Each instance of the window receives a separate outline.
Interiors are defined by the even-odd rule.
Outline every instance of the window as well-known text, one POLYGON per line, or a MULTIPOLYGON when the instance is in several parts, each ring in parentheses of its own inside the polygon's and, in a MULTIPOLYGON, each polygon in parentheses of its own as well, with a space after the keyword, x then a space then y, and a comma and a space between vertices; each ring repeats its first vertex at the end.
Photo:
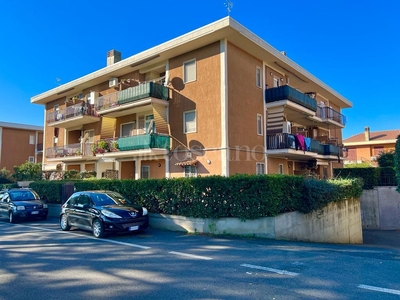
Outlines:
POLYGON ((145 129, 147 133, 154 132, 155 132, 155 128, 154 115, 146 115, 145 118, 145 129))
POLYGON ((29 156, 28 161, 32 163, 36 162, 35 161, 35 160, 33 156, 29 156))
POLYGON ((263 135, 263 122, 262 115, 258 114, 257 115, 257 134, 259 135, 263 135))
POLYGON ((256 67, 256 86, 260 88, 261 88, 261 71, 260 67, 256 67))
POLYGON ((183 63, 183 71, 184 83, 193 82, 191 81, 196 81, 196 60, 194 59, 183 63))
POLYGON ((29 144, 34 144, 35 142, 35 136, 31 134, 29 138, 29 144))
POLYGON ((93 143, 94 141, 94 130, 88 130, 84 132, 84 138, 85 138, 84 142, 89 143, 93 143))
POLYGON ((134 123, 132 122, 130 123, 122 124, 121 127, 121 137, 129 136, 133 136, 134 128, 134 123))
POLYGON ((275 78, 274 76, 274 80, 273 87, 279 87, 279 81, 280 83, 279 78, 275 78))
POLYGON ((278 169, 278 174, 284 174, 283 168, 283 164, 279 164, 278 169))
POLYGON ((256 163, 256 173, 257 175, 261 175, 265 174, 265 164, 263 163, 256 163))
POLYGON ((196 123, 196 111, 186 111, 188 112, 184 112, 184 133, 189 133, 196 132, 197 128, 196 123))
POLYGON ((185 177, 197 177, 197 170, 196 166, 184 166, 184 173, 185 177))
POLYGON ((144 166, 141 166, 141 178, 144 179, 149 179, 150 177, 150 166, 146 165, 142 165, 144 166))

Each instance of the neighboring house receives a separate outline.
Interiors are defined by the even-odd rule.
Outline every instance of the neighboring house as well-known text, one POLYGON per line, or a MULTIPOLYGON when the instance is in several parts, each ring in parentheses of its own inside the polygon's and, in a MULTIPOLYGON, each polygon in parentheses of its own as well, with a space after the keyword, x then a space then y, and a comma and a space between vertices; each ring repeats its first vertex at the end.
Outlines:
POLYGON ((342 167, 342 129, 347 121, 341 110, 352 106, 351 102, 264 41, 230 17, 220 20, 157 46, 122 60, 120 51, 110 50, 107 55, 107 66, 99 70, 31 98, 31 103, 45 105, 45 170, 54 170, 58 166, 65 170, 96 171, 98 177, 129 178, 154 178, 217 175, 229 176, 237 173, 256 174, 272 173, 293 174, 313 173, 320 177, 331 177, 333 167, 342 167), (296 150, 295 145, 306 141, 307 149, 296 150))
POLYGON ((357 134, 343 140, 343 143, 348 152, 347 159, 343 162, 346 164, 353 163, 372 162, 372 163, 376 162, 377 157, 381 152, 385 152, 390 151, 395 149, 396 139, 400 134, 400 130, 391 130, 379 131, 371 132, 369 127, 365 127, 364 132, 357 134))
POLYGON ((35 163, 41 163, 43 154, 43 127, 23 124, 4 122, 0 122, 0 169, 4 168, 4 167, 12 173, 14 172, 14 166, 18 165, 18 166, 28 161, 35 163))

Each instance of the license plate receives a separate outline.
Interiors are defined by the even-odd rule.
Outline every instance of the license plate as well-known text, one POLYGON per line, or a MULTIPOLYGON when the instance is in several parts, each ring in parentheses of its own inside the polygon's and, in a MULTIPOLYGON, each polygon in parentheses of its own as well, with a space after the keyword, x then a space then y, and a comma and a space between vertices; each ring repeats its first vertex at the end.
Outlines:
POLYGON ((31 214, 34 215, 39 214, 39 211, 32 211, 31 214))
POLYGON ((132 226, 127 229, 130 231, 138 230, 139 228, 139 226, 132 226))

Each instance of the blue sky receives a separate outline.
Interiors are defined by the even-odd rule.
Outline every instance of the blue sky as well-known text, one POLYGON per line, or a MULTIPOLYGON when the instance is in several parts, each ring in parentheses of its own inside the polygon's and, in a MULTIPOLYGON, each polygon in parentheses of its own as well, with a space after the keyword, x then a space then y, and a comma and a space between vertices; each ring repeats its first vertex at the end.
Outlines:
MULTIPOLYGON (((39 125, 43 124, 44 113, 43 106, 30 104, 31 97, 106 66, 106 52, 112 49, 120 50, 125 58, 227 16, 225 0, 186 1, 179 0, 165 1, 44 0, 22 1, 2 1, 0 13, 0 99, 1 103, 0 121, 39 125)), ((400 63, 398 56, 400 52, 400 0, 377 1, 319 0, 300 1, 296 0, 275 1, 261 0, 233 0, 232 17, 244 26, 279 50, 285 50, 290 58, 329 85, 353 103, 353 108, 342 110, 348 121, 343 133, 345 138, 363 131, 365 126, 369 126, 372 131, 400 129, 400 97, 398 91, 400 63)))

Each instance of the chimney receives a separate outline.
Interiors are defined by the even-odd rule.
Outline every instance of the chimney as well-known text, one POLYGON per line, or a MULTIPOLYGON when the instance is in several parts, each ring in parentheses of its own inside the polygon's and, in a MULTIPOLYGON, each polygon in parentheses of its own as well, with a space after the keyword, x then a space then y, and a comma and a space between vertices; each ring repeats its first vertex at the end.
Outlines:
POLYGON ((365 128, 365 134, 364 132, 365 136, 365 141, 369 141, 370 139, 370 129, 367 125, 365 128))
POLYGON ((121 52, 117 51, 113 49, 107 52, 107 66, 111 65, 117 62, 121 61, 121 52))

